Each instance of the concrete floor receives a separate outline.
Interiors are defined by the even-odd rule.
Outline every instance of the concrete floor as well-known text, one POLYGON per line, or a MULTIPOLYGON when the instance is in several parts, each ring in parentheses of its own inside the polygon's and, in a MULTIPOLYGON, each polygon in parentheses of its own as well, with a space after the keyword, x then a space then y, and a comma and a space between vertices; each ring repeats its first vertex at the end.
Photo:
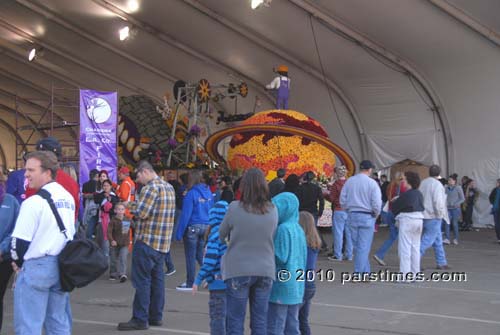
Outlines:
MULTIPOLYGON (((322 254, 318 260, 318 269, 332 269, 337 273, 334 282, 319 282, 311 313, 310 321, 313 334, 355 335, 360 334, 376 335, 389 334, 467 335, 472 334, 485 335, 500 334, 500 246, 494 238, 494 231, 490 230, 462 233, 460 246, 446 246, 447 259, 453 271, 466 272, 468 282, 429 282, 414 284, 385 283, 341 284, 339 277, 342 271, 352 271, 352 262, 332 263, 322 254)), ((74 334, 118 334, 116 323, 130 319, 133 293, 130 281, 123 284, 108 281, 106 276, 85 288, 76 290, 71 297, 74 321, 74 334)), ((208 293, 205 289, 194 296, 187 292, 177 292, 174 287, 185 279, 183 247, 177 242, 173 247, 174 260, 177 266, 177 273, 167 279, 166 290, 167 301, 164 317, 164 327, 152 327, 147 331, 127 332, 133 334, 208 334, 208 293)), ((4 334, 13 334, 12 323, 12 291, 6 292, 4 312, 4 334)), ((385 258, 389 266, 383 268, 372 263, 372 272, 387 268, 393 271, 398 271, 397 248, 396 245, 385 258)), ((429 250, 423 259, 426 274, 430 274, 435 265, 433 251, 429 250)), ((383 242, 388 232, 385 227, 375 234, 373 251, 383 242)), ((327 241, 331 241, 331 235, 326 235, 327 241)))

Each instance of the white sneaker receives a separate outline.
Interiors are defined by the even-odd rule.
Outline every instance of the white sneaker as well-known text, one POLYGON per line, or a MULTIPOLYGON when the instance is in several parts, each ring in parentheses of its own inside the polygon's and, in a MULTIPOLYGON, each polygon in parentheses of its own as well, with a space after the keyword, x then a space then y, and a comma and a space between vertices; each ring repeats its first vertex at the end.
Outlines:
POLYGON ((458 245, 458 243, 457 239, 454 239, 453 242, 454 245, 458 245))
POLYGON ((384 260, 379 257, 375 254, 374 253, 373 257, 378 264, 382 266, 387 266, 387 265, 384 260))
POLYGON ((443 244, 450 245, 450 243, 449 239, 443 239, 443 244))

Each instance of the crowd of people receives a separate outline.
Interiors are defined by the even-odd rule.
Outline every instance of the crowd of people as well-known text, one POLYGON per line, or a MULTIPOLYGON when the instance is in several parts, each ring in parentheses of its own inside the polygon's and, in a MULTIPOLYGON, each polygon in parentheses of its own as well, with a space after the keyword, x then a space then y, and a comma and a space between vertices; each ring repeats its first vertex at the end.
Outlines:
MULTIPOLYGON (((316 177, 312 170, 299 177, 279 168, 276 178, 268 183, 261 169, 251 168, 235 181, 229 176, 215 176, 196 170, 177 176, 172 172, 161 178, 148 161, 141 161, 132 172, 127 166, 119 167, 117 184, 111 180, 107 171, 92 169, 80 193, 76 180, 60 168, 61 145, 50 136, 37 142, 37 150, 27 155, 24 169, 11 173, 7 178, 0 170, 0 296, 2 300, 10 278, 15 272, 14 311, 15 334, 40 334, 43 328, 46 334, 71 334, 71 308, 68 293, 61 290, 57 257, 68 241, 80 230, 89 239, 95 240, 109 260, 109 280, 127 282, 129 273, 135 290, 131 320, 118 324, 118 330, 143 330, 162 325, 165 300, 165 277, 177 272, 170 253, 172 239, 183 242, 187 278, 176 289, 195 293, 205 285, 209 291, 210 330, 212 334, 243 334, 247 304, 250 304, 250 327, 253 334, 311 334, 308 322, 310 305, 316 290, 314 278, 306 274, 315 270, 320 251, 328 249, 324 237, 318 232, 317 225, 325 207, 325 199, 331 202, 333 211, 332 228, 333 244, 328 259, 333 262, 353 261, 353 273, 360 275, 361 281, 369 280, 372 242, 378 219, 389 228, 389 237, 372 255, 376 262, 385 266, 385 255, 397 239, 402 282, 412 282, 421 270, 420 259, 429 247, 434 247, 437 269, 449 269, 443 244, 459 244, 459 231, 472 228, 472 213, 478 192, 474 181, 464 177, 460 186, 454 174, 443 182, 439 165, 429 167, 429 177, 421 181, 417 172, 397 172, 390 183, 384 175, 380 181, 373 174, 374 166, 368 159, 359 163, 359 173, 349 177, 345 166, 336 166, 334 179, 326 193, 315 181, 316 177), (41 189, 48 191, 67 231, 66 235, 61 234, 50 203, 38 194, 41 189), (305 281, 286 280, 285 274, 293 275, 305 272, 305 281), (131 249, 131 269, 126 269, 131 249)), ((497 237, 500 244, 500 178, 490 195, 497 237)), ((0 308, 0 329, 4 309, 0 308)))

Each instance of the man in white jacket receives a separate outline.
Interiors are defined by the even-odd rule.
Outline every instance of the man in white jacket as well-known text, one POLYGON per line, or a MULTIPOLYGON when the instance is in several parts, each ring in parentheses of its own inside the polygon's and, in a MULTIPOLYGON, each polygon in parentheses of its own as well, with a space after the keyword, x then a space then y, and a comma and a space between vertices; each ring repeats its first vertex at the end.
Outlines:
POLYGON ((429 177, 423 180, 419 188, 424 198, 424 212, 423 229, 420 248, 420 252, 422 257, 427 249, 431 246, 434 248, 437 265, 437 269, 448 269, 448 267, 442 241, 441 227, 443 219, 447 218, 446 194, 444 187, 438 179, 441 171, 440 167, 437 165, 432 165, 429 169, 429 177))

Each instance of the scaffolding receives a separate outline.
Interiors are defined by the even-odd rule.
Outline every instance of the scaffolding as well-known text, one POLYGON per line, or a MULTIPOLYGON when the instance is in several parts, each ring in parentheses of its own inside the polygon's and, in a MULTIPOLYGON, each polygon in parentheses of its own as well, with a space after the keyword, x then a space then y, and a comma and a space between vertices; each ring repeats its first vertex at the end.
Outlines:
POLYGON ((18 95, 14 95, 15 124, 15 131, 21 136, 16 136, 16 169, 21 168, 24 164, 23 158, 26 153, 35 149, 36 139, 34 136, 37 132, 42 136, 55 136, 59 141, 63 149, 61 161, 64 163, 72 162, 70 163, 79 162, 79 142, 78 135, 79 131, 73 129, 79 127, 79 89, 75 88, 62 88, 51 85, 50 100, 44 99, 22 97, 18 95), (69 131, 73 138, 68 141, 67 134, 62 134, 61 131, 69 131), (26 110, 20 106, 25 105, 37 111, 35 112, 26 110), (19 138, 23 139, 22 143, 19 138))

